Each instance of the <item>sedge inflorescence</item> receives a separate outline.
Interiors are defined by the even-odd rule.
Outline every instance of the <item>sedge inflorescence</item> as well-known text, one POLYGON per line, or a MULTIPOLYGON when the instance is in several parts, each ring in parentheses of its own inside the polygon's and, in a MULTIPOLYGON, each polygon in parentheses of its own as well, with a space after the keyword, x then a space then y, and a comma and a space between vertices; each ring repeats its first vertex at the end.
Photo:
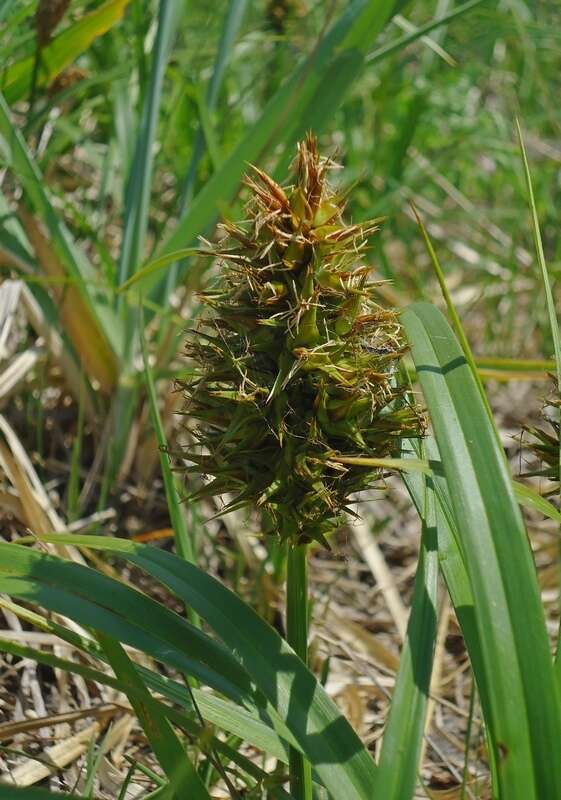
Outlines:
POLYGON ((193 431, 197 445, 186 454, 194 470, 212 478, 194 496, 232 495, 227 509, 248 505, 267 511, 273 531, 294 544, 317 540, 327 545, 326 535, 341 523, 353 494, 371 486, 382 476, 382 470, 345 461, 388 457, 397 453, 400 438, 420 436, 424 424, 418 408, 406 399, 405 387, 399 383, 397 365, 406 349, 396 311, 379 306, 373 295, 378 284, 370 280, 371 268, 360 262, 369 236, 376 230, 376 223, 346 224, 343 219, 344 201, 326 179, 335 162, 319 156, 315 138, 310 135, 298 146, 294 184, 283 188, 255 166, 245 180, 251 194, 245 223, 222 225, 227 237, 213 255, 218 257, 222 272, 218 286, 200 295, 209 312, 188 338, 187 352, 194 365, 195 377, 186 385, 187 415, 197 423, 193 431))

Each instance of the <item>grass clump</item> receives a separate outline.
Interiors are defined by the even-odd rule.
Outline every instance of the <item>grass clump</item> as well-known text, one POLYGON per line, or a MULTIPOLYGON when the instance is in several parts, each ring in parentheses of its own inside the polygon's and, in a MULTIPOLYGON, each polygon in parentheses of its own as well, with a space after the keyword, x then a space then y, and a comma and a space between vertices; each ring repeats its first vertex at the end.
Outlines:
POLYGON ((215 253, 223 268, 218 287, 200 295, 211 312, 189 338, 187 350, 196 367, 196 378, 186 386, 189 415, 198 422, 195 434, 199 447, 187 454, 197 470, 214 478, 197 495, 233 493, 229 508, 252 504, 267 511, 280 538, 302 544, 315 540, 327 545, 326 535, 339 524, 352 494, 371 486, 381 475, 381 470, 359 462, 365 458, 384 458, 395 452, 400 438, 420 435, 423 427, 419 410, 404 399, 404 387, 398 380, 397 365, 406 348, 396 310, 383 308, 374 299, 377 283, 370 280, 371 268, 359 263, 369 237, 377 228, 376 221, 348 225, 343 219, 344 199, 326 180, 335 162, 319 156, 315 138, 310 135, 298 146, 294 184, 283 188, 257 167, 244 179, 251 192, 245 223, 223 225, 228 237, 215 253))

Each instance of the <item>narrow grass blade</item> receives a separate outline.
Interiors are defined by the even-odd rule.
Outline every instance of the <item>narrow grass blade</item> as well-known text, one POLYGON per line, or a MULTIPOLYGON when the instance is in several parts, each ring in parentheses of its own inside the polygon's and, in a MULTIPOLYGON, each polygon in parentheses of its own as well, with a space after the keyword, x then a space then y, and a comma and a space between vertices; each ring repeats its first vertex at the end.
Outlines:
POLYGON ((431 478, 424 480, 423 538, 406 641, 401 654, 399 670, 392 698, 389 717, 384 734, 376 781, 376 796, 388 800, 410 800, 413 796, 417 780, 434 653, 437 623, 438 556, 436 526, 436 502, 431 478))
MULTIPOLYGON (((213 112, 216 106, 225 71, 231 56, 231 53, 245 14, 247 6, 247 0, 230 0, 225 16, 223 28, 218 46, 212 75, 208 85, 206 96, 206 109, 209 114, 213 112)), ((191 197, 199 163, 205 150, 206 138, 201 124, 195 140, 193 152, 182 192, 181 207, 182 214, 191 197)))
MULTIPOLYGON (((182 559, 168 552, 121 539, 71 536, 73 543, 108 551, 127 559, 162 582, 182 600, 193 607, 238 658, 245 672, 250 676, 307 757, 321 781, 334 797, 345 797, 351 800, 371 800, 377 768, 360 740, 312 674, 278 634, 239 598, 216 580, 182 559)), ((14 545, 6 545, 10 554, 17 549, 19 565, 24 559, 21 551, 36 564, 25 573, 32 573, 37 593, 37 571, 52 573, 52 581, 57 576, 67 575, 76 565, 63 563, 14 545)), ((14 571, 14 559, 0 546, 2 572, 6 575, 14 571)), ((13 592, 18 589, 18 581, 5 577, 0 582, 0 591, 13 592)), ((36 595, 35 601, 45 604, 43 597, 36 595)), ((62 542, 63 534, 55 539, 62 542)))
POLYGON ((414 205, 411 205, 423 237, 426 249, 448 310, 453 329, 458 339, 467 362, 471 370, 475 381, 479 390, 480 395, 490 417, 492 420, 492 414, 479 372, 468 341, 451 296, 448 289, 443 271, 427 230, 414 205))
MULTIPOLYGON (((561 392, 561 335, 557 317, 556 308, 545 258, 531 176, 520 124, 516 118, 516 129, 522 160, 531 216, 533 238, 538 262, 543 283, 549 322, 554 348, 558 392, 561 392)), ((558 682, 561 682, 561 632, 558 637, 558 642, 555 661, 558 682)), ((561 475, 561 439, 559 445, 559 472, 561 475)))
POLYGON ((483 380, 490 379, 502 382, 518 380, 547 380, 549 372, 556 369, 556 361, 548 359, 524 359, 508 358, 476 357, 475 360, 479 374, 483 380))
MULTIPOLYGON (((534 359, 500 358, 475 356, 474 359, 478 373, 482 380, 493 380, 499 382, 522 381, 542 381, 549 380, 549 373, 555 370, 557 364, 551 359, 534 359)), ((413 381, 415 379, 414 372, 407 367, 413 381)))
MULTIPOLYGON (((199 710, 205 720, 219 729, 239 737, 244 741, 284 763, 288 763, 287 745, 273 729, 259 719, 255 712, 251 713, 228 701, 197 689, 192 689, 199 710)), ((148 707, 154 707, 160 715, 167 717, 171 722, 195 737, 202 733, 199 723, 195 720, 191 698, 184 686, 157 673, 134 664, 135 668, 145 683, 151 690, 168 698, 175 706, 168 705, 150 695, 149 701, 143 698, 144 690, 138 691, 132 686, 128 685, 128 693, 134 695, 138 701, 143 700, 148 707)), ((125 693, 125 688, 121 681, 101 671, 80 663, 58 657, 48 652, 25 646, 0 637, 0 647, 2 652, 29 659, 52 668, 75 674, 125 693)), ((104 659, 104 653, 88 648, 85 652, 96 658, 104 659)), ((216 738, 212 742, 220 750, 220 739, 216 738)))
MULTIPOLYGON (((304 544, 295 546, 289 544, 287 556, 286 597, 286 640, 304 665, 308 666, 309 610, 308 559, 308 546, 304 544)), ((312 800, 312 766, 299 749, 290 748, 289 759, 290 792, 296 800, 312 800)))
POLYGON ((546 517, 561 523, 561 512, 550 502, 530 486, 514 481, 513 483, 514 493, 520 505, 538 511, 546 517))
POLYGON ((156 757, 169 780, 173 796, 178 800, 188 797, 194 800, 211 800, 207 790, 165 715, 151 703, 151 695, 119 642, 103 634, 99 634, 99 641, 115 674, 120 680, 156 757), (135 692, 126 691, 130 686, 135 692))
POLYGON ((519 121, 516 119, 516 128, 523 165, 531 216, 532 230, 537 258, 543 283, 549 321, 554 347, 555 361, 558 385, 561 391, 561 337, 554 299, 544 253, 532 182, 530 171, 519 121))
MULTIPOLYGON (((416 473, 433 476, 431 465, 427 460, 409 458, 397 459, 388 458, 384 459, 376 459, 345 457, 333 458, 334 463, 349 464, 367 467, 378 467, 390 469, 405 473, 416 473)), ((530 486, 513 480, 513 490, 519 505, 538 511, 550 519, 561 522, 561 512, 536 490, 530 486)))
POLYGON ((523 522, 515 500, 506 462, 478 387, 461 349, 443 316, 427 303, 416 303, 404 312, 403 320, 433 425, 461 545, 462 553, 474 598, 474 615, 479 637, 481 667, 490 690, 484 701, 484 713, 493 738, 501 792, 511 800, 561 796, 561 767, 556 758, 553 745, 561 734, 561 715, 535 570, 523 522))
MULTIPOLYGON (((438 56, 441 59, 449 66, 453 68, 458 66, 458 62, 451 56, 439 42, 436 37, 434 38, 424 34, 421 38, 422 43, 432 52, 428 54, 432 62, 434 56, 438 56)), ((393 21, 400 29, 406 33, 414 33, 417 31, 416 26, 406 19, 400 14, 396 14, 393 21)), ((440 11, 446 11, 448 5, 445 2, 444 7, 440 6, 440 11)))
POLYGON ((99 275, 73 241, 68 230, 53 207, 45 186, 44 178, 33 159, 20 133, 12 122, 9 109, 0 93, 0 151, 4 156, 8 165, 23 188, 24 197, 34 210, 37 216, 47 227, 50 245, 63 265, 66 277, 74 281, 81 295, 96 323, 99 338, 104 337, 114 353, 120 352, 121 344, 121 328, 109 304, 106 293, 106 287, 101 284, 99 275))
POLYGON ((14 218, 10 219, 10 207, 3 197, 0 193, 0 214, 2 218, 2 225, 0 228, 0 256, 2 261, 2 265, 13 268, 22 276, 29 276, 34 270, 33 258, 27 247, 24 246, 24 238, 19 229, 17 222, 14 218))
MULTIPOLYGON (((172 0, 160 0, 157 31, 151 65, 150 80, 144 102, 136 144, 125 191, 124 230, 119 262, 118 279, 120 284, 124 284, 142 260, 148 224, 148 218, 154 155, 154 145, 162 94, 162 86, 165 72, 181 11, 181 4, 172 0)), ((101 495, 103 501, 122 464, 134 415, 138 406, 139 394, 137 388, 121 384, 116 394, 113 407, 114 436, 111 441, 101 495)), ((125 297, 117 296, 123 323, 124 338, 121 357, 130 378, 135 371, 132 363, 137 351, 139 327, 136 308, 130 309, 125 297)))
POLYGON ((297 138, 301 124, 309 124, 307 117, 313 111, 320 95, 322 103, 329 104, 332 100, 331 113, 342 98, 345 90, 358 75, 369 47, 386 23, 394 6, 392 0, 353 0, 311 54, 294 72, 265 107, 262 114, 222 166, 197 195, 160 251, 162 255, 190 244, 196 236, 207 229, 223 205, 231 200, 237 189, 248 162, 259 163, 262 154, 281 142, 286 150, 290 150, 297 138))
POLYGON ((161 257, 152 260, 144 265, 122 284, 117 288, 117 293, 124 292, 143 279, 169 266, 175 262, 193 255, 200 254, 200 248, 183 248, 179 250, 169 253, 161 257))
POLYGON ((139 133, 129 175, 125 196, 124 233, 119 266, 119 283, 124 283, 140 262, 142 257, 147 228, 153 164, 154 143, 161 101, 163 78, 180 14, 181 5, 173 0, 160 0, 158 26, 153 53, 150 80, 141 117, 139 133))
POLYGON ((362 466, 369 469, 378 468, 396 470, 402 472, 415 472, 422 473, 427 475, 431 473, 430 465, 425 461, 419 459, 405 458, 407 459, 391 458, 385 458, 351 457, 341 456, 330 459, 335 463, 362 466))
MULTIPOLYGON (((155 385, 149 361, 143 329, 143 317, 141 312, 140 318, 141 322, 140 330, 141 344, 151 419, 160 453, 160 462, 169 512, 178 554, 191 563, 196 563, 194 547, 186 525, 184 514, 181 507, 176 479, 171 470, 167 454, 167 442, 159 411, 155 385)), ((195 612, 189 608, 188 616, 193 625, 199 626, 199 621, 195 612)))
POLYGON ((486 369, 500 371, 505 371, 515 373, 535 373, 538 375, 553 371, 556 367, 556 362, 551 359, 532 359, 502 358, 486 357, 478 356, 475 360, 479 370, 486 369))
POLYGON ((80 374, 80 388, 78 402, 78 415, 70 459, 70 472, 67 485, 66 496, 67 517, 70 523, 79 517, 80 509, 80 488, 81 482, 80 469, 82 461, 82 449, 84 434, 84 425, 86 409, 86 384, 83 373, 80 374))
MULTIPOLYGON (((130 0, 108 0, 106 2, 80 18, 52 40, 41 52, 41 65, 37 78, 37 86, 47 86, 68 66, 80 55, 85 52, 94 40, 105 33, 120 20, 130 0)), ((35 56, 31 56, 8 67, 1 72, 0 85, 8 103, 13 104, 27 96, 31 88, 35 60, 35 56)))
MULTIPOLYGON (((531 215, 532 230, 537 258, 543 283, 547 310, 554 348, 556 374, 559 391, 561 391, 561 337, 554 299, 544 253, 531 176, 520 125, 517 118, 516 127, 518 141, 522 159, 531 215)), ((560 442, 559 465, 561 472, 561 444, 560 442)))
POLYGON ((455 8, 451 11, 436 18, 427 23, 379 48, 366 57, 366 63, 371 64, 379 62, 386 58, 390 55, 400 50, 452 20, 465 14, 487 0, 467 0, 469 1, 455 8))

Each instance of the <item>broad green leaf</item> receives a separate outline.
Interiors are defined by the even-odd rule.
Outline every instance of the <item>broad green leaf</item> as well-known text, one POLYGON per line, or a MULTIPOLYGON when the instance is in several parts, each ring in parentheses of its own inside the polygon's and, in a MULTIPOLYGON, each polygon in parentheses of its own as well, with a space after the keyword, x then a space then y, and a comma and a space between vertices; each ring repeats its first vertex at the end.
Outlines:
MULTIPOLYGON (((430 260, 441 290, 454 331, 457 337, 467 363, 471 369, 472 375, 480 394, 481 398, 490 418, 492 418, 492 412, 484 389, 482 380, 476 365, 470 346, 446 283, 445 276, 427 230, 414 205, 413 211, 419 225, 430 260)), ((492 427, 493 432, 498 436, 494 427, 492 427)))
POLYGON ((21 597, 67 616, 85 626, 93 628, 141 650, 181 671, 191 675, 237 702, 246 703, 251 707, 259 703, 246 672, 224 646, 204 634, 181 617, 139 592, 92 569, 46 556, 38 557, 38 553, 28 548, 7 546, 0 542, 0 584, 5 592, 14 596, 21 597))
MULTIPOLYGON (((312 765, 319 778, 333 796, 359 800, 371 800, 376 772, 374 763, 355 733, 314 677, 274 629, 265 622, 244 602, 215 579, 171 553, 125 540, 71 535, 73 544, 105 550, 128 560, 158 579, 201 616, 237 657, 244 669, 286 726, 312 765)), ((74 571, 75 564, 64 564, 51 557, 31 553, 35 565, 31 571, 35 581, 38 572, 50 574, 59 583, 60 577, 74 571)), ((6 575, 14 571, 14 560, 0 546, 1 570, 6 575)), ((0 591, 12 594, 19 589, 18 579, 0 579, 0 591)), ((17 550, 18 566, 22 567, 22 550, 30 557, 30 552, 16 545, 7 545, 9 551, 17 550)), ((63 534, 55 537, 58 542, 67 537, 63 534)), ((36 596, 35 601, 45 604, 42 597, 36 596)))
POLYGON ((561 796, 561 767, 555 755, 555 745, 561 734, 560 706, 554 679, 544 618, 533 562, 522 518, 515 499, 505 459, 478 387, 462 351, 447 322, 438 310, 426 303, 416 303, 404 312, 403 321, 434 429, 465 566, 472 590, 474 616, 479 637, 482 677, 491 691, 482 699, 485 717, 495 744, 500 790, 510 800, 561 796))
MULTIPOLYGON (((432 475, 436 516, 436 528, 439 565, 464 637, 474 671, 477 676, 479 691, 482 697, 488 694, 487 681, 482 662, 478 631, 475 623, 473 594, 467 573, 456 524, 451 505, 447 482, 438 466, 440 462, 440 455, 433 436, 427 436, 422 443, 422 450, 435 469, 432 475)), ((425 516, 425 486, 421 475, 405 472, 402 477, 420 517, 425 516)), ((421 446, 418 441, 410 441, 406 444, 415 453, 421 454, 421 446)))
MULTIPOLYGON (((488 706, 489 689, 481 655, 479 635, 475 622, 473 596, 460 546, 460 539, 451 508, 447 485, 444 476, 433 475, 435 489, 436 513, 436 527, 439 565, 465 641, 474 673, 477 677, 478 687, 484 708, 488 706)), ((424 486, 419 475, 405 473, 403 479, 420 516, 424 515, 424 486)), ((491 733, 487 727, 485 731, 488 744, 487 750, 493 785, 497 787, 495 753, 497 749, 494 745, 491 733)), ((440 459, 434 439, 430 436, 423 441, 423 447, 429 459, 437 463, 440 459)), ((419 443, 413 441, 409 443, 414 452, 419 451, 419 443)))
MULTIPOLYGON (((105 33, 120 20, 130 0, 108 0, 100 6, 82 17, 68 27, 41 50, 37 86, 49 86, 55 78, 81 54, 86 51, 94 40, 105 33)), ((8 103, 13 104, 24 98, 30 92, 35 61, 35 54, 14 64, 1 72, 0 86, 8 103)))

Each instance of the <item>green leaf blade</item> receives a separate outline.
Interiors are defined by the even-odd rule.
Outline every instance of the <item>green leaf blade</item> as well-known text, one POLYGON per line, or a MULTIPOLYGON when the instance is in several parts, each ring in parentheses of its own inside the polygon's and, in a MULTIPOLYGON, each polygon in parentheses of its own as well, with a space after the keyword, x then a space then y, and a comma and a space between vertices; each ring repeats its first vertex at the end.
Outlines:
MULTIPOLYGON (((333 797, 344 797, 350 800, 372 800, 376 767, 360 740, 312 674, 276 632, 239 598, 215 579, 171 553, 125 540, 102 537, 69 535, 73 543, 113 553, 128 560, 158 579, 204 619, 236 657, 242 668, 251 678, 282 726, 286 726, 313 766, 317 774, 333 797)), ((52 568, 56 559, 34 553, 28 553, 36 562, 34 573, 47 563, 52 568)), ((18 586, 3 579, 0 583, 0 591, 13 592, 18 586)), ((0 546, 0 555, 6 546, 10 552, 16 551, 20 559, 23 548, 12 545, 0 546)), ((65 564, 66 571, 76 581, 74 564, 65 564)), ((7 552, 0 564, 4 563, 4 571, 10 571, 7 552)), ((50 537, 60 542, 67 537, 63 534, 50 537)), ((57 573, 59 580, 66 572, 60 568, 57 573)))
POLYGON ((490 688, 485 714, 496 744, 499 781, 505 797, 522 798, 561 797, 561 771, 557 768, 552 743, 558 741, 561 729, 559 700, 554 682, 549 648, 534 566, 521 514, 517 506, 507 465, 480 393, 462 352, 447 322, 437 309, 425 303, 416 303, 405 311, 403 321, 411 346, 412 354, 432 420, 467 570, 473 593, 475 618, 480 640, 482 665, 490 688))
POLYGON ((423 521, 423 537, 406 640, 401 654, 399 669, 383 740, 376 783, 377 795, 386 800, 410 800, 414 794, 419 765, 436 640, 438 585, 438 557, 436 527, 436 500, 432 481, 423 479, 424 491, 423 507, 420 509, 423 521))

